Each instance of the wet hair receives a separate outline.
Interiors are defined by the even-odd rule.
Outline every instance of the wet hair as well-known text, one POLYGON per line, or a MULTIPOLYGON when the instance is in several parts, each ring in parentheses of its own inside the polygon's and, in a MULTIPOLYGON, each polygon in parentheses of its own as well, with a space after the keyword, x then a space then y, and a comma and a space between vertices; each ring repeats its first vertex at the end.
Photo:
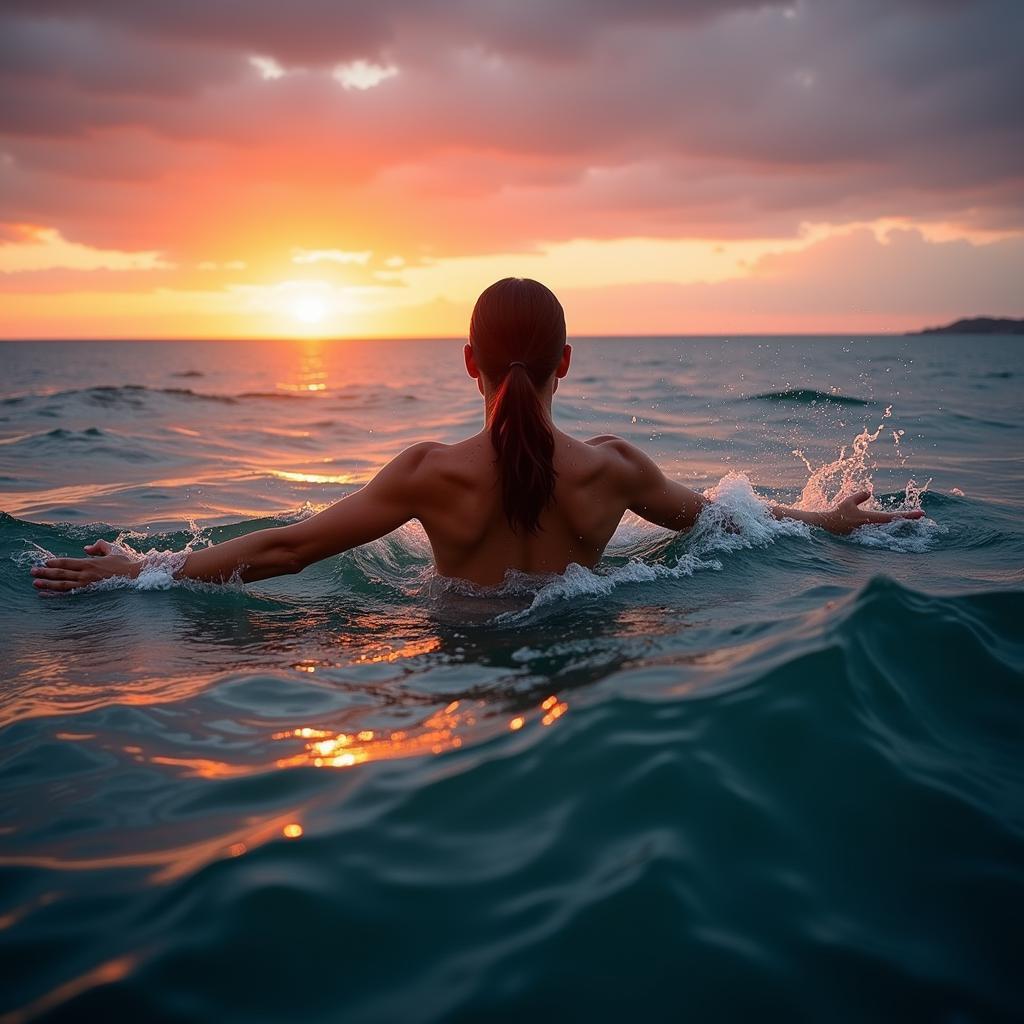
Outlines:
POLYGON ((536 534, 541 514, 553 498, 556 476, 553 463, 554 438, 550 422, 544 411, 536 389, 553 375, 562 357, 566 339, 564 312, 556 296, 545 286, 531 279, 505 278, 491 285, 478 298, 471 317, 469 340, 482 375, 497 388, 489 412, 488 428, 499 468, 504 512, 513 530, 536 534))

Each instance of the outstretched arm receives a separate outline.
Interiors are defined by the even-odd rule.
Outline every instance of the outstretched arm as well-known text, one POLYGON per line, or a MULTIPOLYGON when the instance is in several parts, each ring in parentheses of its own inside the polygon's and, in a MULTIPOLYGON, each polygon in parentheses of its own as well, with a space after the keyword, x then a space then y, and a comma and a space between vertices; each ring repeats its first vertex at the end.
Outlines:
MULTIPOLYGON (((417 515, 418 470, 431 444, 419 444, 401 453, 365 486, 309 519, 285 527, 265 529, 190 553, 174 577, 221 583, 237 576, 245 583, 298 572, 316 561, 383 536, 417 515)), ((61 558, 50 560, 32 570, 35 586, 41 590, 60 592, 74 590, 113 576, 137 577, 143 565, 104 540, 85 546, 89 559, 61 558)))
MULTIPOLYGON (((710 502, 702 495, 666 477, 659 467, 645 453, 619 438, 594 438, 591 443, 607 443, 617 452, 627 497, 627 507, 643 518, 658 525, 677 530, 686 530, 692 527, 703 510, 710 502)), ((846 498, 828 511, 816 512, 775 505, 768 508, 776 519, 790 518, 825 529, 835 534, 847 534, 860 526, 887 523, 897 519, 919 519, 925 514, 920 510, 896 513, 884 513, 859 508, 872 497, 870 491, 862 490, 846 498)))
POLYGON ((666 528, 681 531, 690 529, 709 502, 703 495, 667 477, 652 459, 638 448, 620 438, 608 434, 590 439, 587 443, 607 447, 615 454, 614 471, 623 490, 626 507, 647 521, 666 528))
POLYGON ((858 507, 871 499, 871 491, 861 490, 842 500, 830 510, 823 512, 806 511, 783 506, 771 506, 770 510, 773 516, 778 519, 788 518, 821 527, 835 534, 848 534, 858 527, 866 525, 882 525, 898 519, 921 519, 925 513, 921 510, 893 513, 876 512, 858 507))

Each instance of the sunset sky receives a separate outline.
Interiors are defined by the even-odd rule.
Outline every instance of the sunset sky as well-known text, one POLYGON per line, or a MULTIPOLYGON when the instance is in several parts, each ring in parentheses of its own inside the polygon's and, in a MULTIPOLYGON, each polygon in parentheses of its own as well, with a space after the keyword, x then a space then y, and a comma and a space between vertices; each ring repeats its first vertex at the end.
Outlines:
POLYGON ((366 0, 138 1, 6 0, 0 9, 0 337, 460 336, 475 297, 491 280, 510 275, 537 277, 561 295, 572 334, 890 332, 975 314, 1024 315, 1024 146, 1022 131, 1024 3, 957 0, 366 0))

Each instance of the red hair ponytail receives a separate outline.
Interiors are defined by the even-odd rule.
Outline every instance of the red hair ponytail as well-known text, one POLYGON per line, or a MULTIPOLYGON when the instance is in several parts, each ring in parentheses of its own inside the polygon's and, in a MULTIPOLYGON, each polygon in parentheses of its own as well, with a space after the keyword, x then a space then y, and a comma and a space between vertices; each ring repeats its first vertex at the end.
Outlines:
POLYGON ((489 433, 499 467, 504 511, 512 530, 534 533, 538 530, 540 517, 553 498, 557 473, 554 468, 554 437, 551 423, 537 391, 554 373, 562 356, 566 335, 563 309, 554 294, 542 284, 528 279, 507 278, 494 284, 479 297, 470 323, 470 341, 482 373, 496 387, 489 413, 489 433))

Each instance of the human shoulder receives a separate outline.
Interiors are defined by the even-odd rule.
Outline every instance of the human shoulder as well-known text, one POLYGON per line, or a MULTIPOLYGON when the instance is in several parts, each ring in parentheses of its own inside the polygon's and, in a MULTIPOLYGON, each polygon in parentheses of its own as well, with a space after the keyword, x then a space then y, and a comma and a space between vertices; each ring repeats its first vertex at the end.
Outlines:
POLYGON ((643 470, 651 461, 648 456, 633 444, 616 435, 604 434, 587 439, 585 443, 607 454, 611 460, 627 470, 643 470))
POLYGON ((475 479, 480 465, 485 463, 489 469, 491 460, 483 458, 480 437, 474 437, 451 444, 430 441, 417 443, 406 449, 392 461, 388 468, 406 479, 413 488, 433 490, 439 485, 448 486, 475 479))
POLYGON ((436 449, 449 447, 436 442, 425 441, 411 445, 398 454, 380 470, 372 482, 379 488, 386 488, 390 490, 403 490, 416 485, 422 476, 425 465, 436 449))
POLYGON ((395 481, 394 487, 401 492, 418 518, 449 509, 459 496, 480 487, 482 472, 493 473, 492 459, 479 457, 478 447, 469 439, 451 444, 436 442, 421 442, 406 449, 388 466, 395 481))
POLYGON ((407 468, 417 468, 426 460, 437 453, 450 449, 452 446, 437 441, 421 441, 406 448, 396 457, 395 462, 402 461, 407 468))
POLYGON ((435 450, 449 447, 438 442, 424 441, 412 445, 406 448, 392 459, 381 471, 379 475, 400 476, 407 476, 418 471, 435 450))

